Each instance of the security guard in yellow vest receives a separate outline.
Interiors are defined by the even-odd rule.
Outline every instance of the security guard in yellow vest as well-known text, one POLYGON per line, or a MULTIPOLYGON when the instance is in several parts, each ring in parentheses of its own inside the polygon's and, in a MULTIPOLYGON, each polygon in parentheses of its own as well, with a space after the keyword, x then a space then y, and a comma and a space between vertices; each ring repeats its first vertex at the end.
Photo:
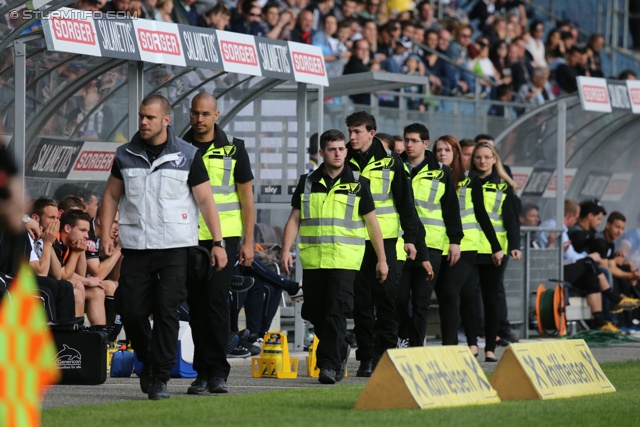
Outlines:
POLYGON ((401 340, 408 339, 407 346, 423 346, 426 336, 428 307, 440 267, 446 238, 451 242, 448 251, 448 265, 454 265, 458 260, 460 255, 459 244, 463 236, 458 201, 454 184, 450 174, 450 168, 439 163, 433 153, 428 149, 429 139, 429 132, 425 125, 414 123, 404 127, 405 152, 402 157, 409 169, 417 213, 426 233, 426 243, 434 276, 427 278, 421 266, 409 261, 404 266, 398 290, 398 309, 400 321, 399 336, 401 340), (412 310, 409 314, 409 304, 412 310))
POLYGON ((242 140, 230 137, 215 123, 219 116, 216 98, 203 91, 193 98, 190 111, 191 128, 186 134, 184 139, 197 147, 202 156, 210 178, 211 189, 218 208, 224 240, 214 242, 207 228, 200 224, 198 240, 202 247, 220 246, 225 247, 229 261, 225 269, 214 272, 207 283, 190 283, 188 287, 189 295, 190 324, 194 342, 194 368, 199 375, 188 390, 188 394, 227 393, 226 381, 231 367, 227 361, 227 345, 229 333, 229 309, 228 294, 236 258, 244 266, 250 266, 254 258, 253 237, 255 218, 252 184, 253 176, 248 155, 242 140), (244 230, 244 242, 239 245, 244 230))
POLYGON ((311 322, 319 339, 317 351, 317 366, 320 370, 319 381, 325 384, 332 384, 343 379, 351 347, 345 340, 347 316, 352 313, 354 298, 354 278, 361 265, 365 250, 365 239, 368 233, 376 257, 375 275, 380 283, 387 279, 388 269, 381 233, 375 213, 373 199, 369 189, 369 180, 352 172, 345 164, 347 152, 344 134, 338 130, 328 130, 320 136, 320 153, 324 161, 315 172, 302 175, 292 198, 292 211, 285 227, 282 249, 282 265, 286 273, 294 264, 290 250, 300 230, 300 258, 303 269, 303 290, 305 298, 301 316, 311 322))
MULTIPOLYGON (((517 203, 515 193, 515 184, 505 171, 500 160, 497 150, 489 143, 483 142, 476 145, 473 152, 471 170, 477 173, 481 181, 484 195, 484 204, 503 252, 510 255, 514 260, 520 259, 520 228, 517 203)), ((501 315, 500 301, 498 291, 506 263, 504 259, 498 262, 492 251, 491 245, 484 233, 481 233, 476 262, 484 307, 486 344, 485 349, 485 362, 498 362, 495 356, 496 338, 501 315)))
POLYGON ((467 344, 473 354, 477 355, 476 317, 478 304, 477 295, 477 278, 475 262, 481 231, 486 235, 496 256, 501 258, 502 252, 484 205, 482 186, 480 180, 475 172, 464 172, 462 149, 457 139, 450 135, 443 135, 437 139, 433 149, 439 162, 451 168, 451 177, 457 190, 462 225, 464 236, 460 243, 460 260, 455 264, 450 266, 446 259, 449 244, 446 238, 440 270, 435 287, 439 309, 442 341, 442 345, 458 345, 458 329, 461 319, 467 338, 467 344))
MULTIPOLYGON (((400 155, 404 152, 404 143, 401 139, 399 142, 394 139, 403 137, 399 136, 395 137, 387 133, 377 132, 375 138, 379 140, 387 151, 393 151, 400 155)), ((404 240, 402 236, 404 233, 400 228, 396 245, 397 264, 398 264, 397 268, 401 270, 407 258, 407 255, 404 250, 404 240)), ((423 246, 424 250, 424 254, 419 254, 419 246, 416 246, 416 260, 422 259, 428 261, 428 253, 426 250, 426 246, 423 246)), ((409 174, 409 172, 405 165, 406 174, 409 174)), ((420 226, 417 230, 421 230, 420 226)))
MULTIPOLYGON (((416 253, 415 243, 419 225, 413 202, 413 196, 409 180, 399 155, 387 152, 380 141, 374 137, 376 133, 376 120, 371 114, 361 111, 352 114, 345 119, 349 132, 349 140, 347 161, 352 170, 366 177, 370 180, 378 221, 383 235, 386 258, 391 260, 396 259, 396 243, 400 226, 404 232, 405 248, 409 259, 415 259, 416 253)), ((377 283, 374 273, 376 257, 370 242, 367 242, 363 262, 354 286, 355 303, 354 310, 355 333, 358 346, 356 357, 361 362, 356 376, 367 377, 371 375, 377 361, 386 350, 397 346, 398 320, 396 307, 397 289, 400 273, 398 266, 391 266, 388 278, 381 286, 377 283)))

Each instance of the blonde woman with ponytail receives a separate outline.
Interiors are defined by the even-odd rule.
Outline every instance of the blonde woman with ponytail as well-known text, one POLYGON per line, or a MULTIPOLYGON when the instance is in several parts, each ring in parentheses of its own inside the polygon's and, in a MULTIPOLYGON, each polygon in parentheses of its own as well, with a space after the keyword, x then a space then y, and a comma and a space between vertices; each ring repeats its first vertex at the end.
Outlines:
POLYGON ((491 143, 482 142, 477 144, 472 153, 471 170, 475 172, 481 180, 485 207, 490 219, 502 250, 497 253, 492 252, 490 243, 485 234, 481 233, 476 262, 484 306, 486 344, 485 351, 485 361, 490 362, 498 362, 495 355, 496 339, 500 318, 500 313, 498 292, 499 284, 503 276, 506 263, 502 259, 502 255, 509 255, 515 260, 520 259, 520 233, 517 202, 515 194, 516 186, 514 182, 505 171, 497 151, 491 143))

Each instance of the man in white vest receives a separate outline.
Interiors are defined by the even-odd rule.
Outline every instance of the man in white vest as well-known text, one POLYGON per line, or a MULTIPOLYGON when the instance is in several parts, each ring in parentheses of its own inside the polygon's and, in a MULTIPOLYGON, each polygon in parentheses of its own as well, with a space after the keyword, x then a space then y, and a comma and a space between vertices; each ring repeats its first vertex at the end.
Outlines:
MULTIPOLYGON (((167 99, 154 93, 142 101, 139 111, 139 130, 129 143, 118 148, 112 169, 104 192, 101 216, 102 231, 100 248, 107 257, 114 251, 114 243, 109 232, 117 210, 119 209, 120 242, 123 258, 120 283, 116 296, 125 329, 139 358, 143 363, 140 381, 141 390, 152 400, 168 399, 167 385, 178 349, 178 309, 187 296, 186 283, 189 248, 197 245, 199 209, 214 240, 222 240, 219 216, 211 192, 208 175, 201 156, 197 155, 197 149, 175 136, 170 126, 172 109, 167 99), (154 326, 152 331, 149 319, 153 313, 154 326)), ((219 270, 228 262, 224 248, 215 246, 211 251, 212 263, 219 270)))

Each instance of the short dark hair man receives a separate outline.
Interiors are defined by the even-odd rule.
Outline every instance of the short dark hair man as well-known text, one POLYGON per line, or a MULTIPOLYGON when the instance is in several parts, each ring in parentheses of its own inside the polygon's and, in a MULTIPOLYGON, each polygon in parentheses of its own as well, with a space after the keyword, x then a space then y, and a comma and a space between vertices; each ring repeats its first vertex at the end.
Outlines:
MULTIPOLYGON (((110 231, 119 204, 119 237, 123 255, 118 296, 121 301, 121 315, 123 324, 143 366, 140 376, 141 389, 151 400, 168 399, 167 385, 178 349, 178 309, 186 297, 186 281, 189 248, 198 244, 198 209, 201 213, 214 241, 223 242, 218 213, 212 194, 208 174, 201 156, 197 154, 197 149, 175 136, 170 126, 171 108, 168 99, 153 93, 142 100, 139 110, 139 129, 130 142, 118 148, 104 194, 101 216, 101 251, 108 257, 114 252, 114 243, 110 231), (149 321, 151 313, 154 317, 154 326, 152 331, 149 321)), ((213 264, 220 270, 227 264, 227 255, 223 247, 214 245, 211 252, 213 264)))
POLYGON ((61 266, 61 279, 71 281, 76 288, 84 288, 87 318, 93 327, 106 327, 105 298, 104 284, 98 278, 87 276, 86 259, 86 251, 90 221, 89 214, 77 209, 70 209, 62 213, 60 220, 60 226, 59 239, 53 243, 53 247, 61 266))
POLYGON ((530 226, 534 227, 539 225, 540 220, 539 219, 539 210, 538 206, 529 203, 525 203, 519 216, 521 225, 526 226, 530 226))
MULTIPOLYGON (((596 229, 601 224, 603 216, 607 214, 603 205, 598 200, 588 200, 580 203, 580 214, 577 223, 568 232, 568 236, 575 251, 579 253, 583 259, 590 258, 597 265, 603 266, 603 258, 598 250, 603 246, 597 242, 596 235, 596 229)), ((640 305, 639 300, 621 296, 611 285, 604 274, 596 266, 600 290, 612 305, 611 312, 634 309, 640 305)))
POLYGON ((600 265, 609 269, 618 288, 624 295, 634 296, 639 288, 631 284, 640 279, 640 275, 634 263, 626 259, 623 252, 615 250, 615 242, 620 239, 624 232, 626 224, 626 217, 618 211, 613 211, 608 217, 603 231, 596 232, 595 237, 595 248, 602 258, 600 265))
MULTIPOLYGON (((217 101, 210 93, 200 92, 193 98, 190 111, 191 127, 185 135, 184 139, 198 149, 198 154, 203 156, 210 184, 210 190, 218 207, 223 241, 217 243, 205 225, 205 218, 201 216, 198 234, 198 244, 210 250, 216 245, 223 243, 227 258, 231 261, 237 259, 242 266, 249 267, 255 257, 253 248, 255 215, 252 189, 253 179, 249 157, 243 141, 225 133, 216 123, 220 113, 217 107, 217 101), (240 243, 244 233, 244 242, 240 243)), ((188 390, 187 394, 224 393, 228 391, 226 382, 231 368, 227 360, 227 344, 229 333, 229 303, 228 296, 235 262, 229 262, 224 268, 212 273, 206 283, 187 281, 190 322, 194 343, 194 368, 198 373, 198 377, 188 390)))
POLYGON ((343 378, 351 348, 345 340, 347 317, 353 308, 354 298, 353 286, 356 273, 360 268, 365 251, 364 245, 367 232, 371 240, 367 244, 375 250, 376 260, 374 270, 380 284, 387 280, 388 268, 381 233, 374 209, 374 202, 369 189, 369 180, 345 167, 347 152, 344 133, 333 129, 324 132, 320 138, 320 150, 324 161, 317 170, 301 177, 292 198, 292 211, 285 227, 282 249, 282 265, 287 274, 293 265, 291 248, 300 230, 300 258, 303 268, 303 290, 305 297, 302 313, 303 317, 313 323, 320 342, 317 351, 317 365, 320 369, 319 382, 331 385, 343 378))
MULTIPOLYGON (((387 260, 397 260, 396 245, 400 228, 404 231, 405 249, 409 259, 416 259, 416 241, 420 226, 415 209, 413 195, 406 171, 399 156, 395 153, 387 153, 383 145, 375 136, 377 127, 375 117, 363 110, 349 115, 345 121, 349 131, 349 138, 347 164, 354 171, 370 180, 372 194, 375 202, 376 214, 382 233, 387 260)), ((397 346, 398 326, 398 317, 396 305, 396 293, 400 272, 396 264, 392 264, 389 276, 382 284, 377 283, 375 272, 377 258, 371 242, 367 241, 362 267, 356 276, 354 287, 355 304, 354 309, 355 333, 358 344, 356 356, 361 363, 356 376, 369 377, 379 359, 386 350, 397 346)))
POLYGON ((58 207, 54 199, 40 198, 33 202, 31 218, 38 222, 42 230, 41 239, 37 240, 30 239, 32 247, 29 261, 36 274, 39 287, 48 287, 56 298, 56 316, 58 322, 71 319, 71 318, 84 316, 85 298, 84 288, 80 283, 75 288, 71 282, 61 279, 61 265, 53 248, 54 243, 60 231, 60 222, 58 218, 58 207))
POLYGON ((462 228, 459 203, 454 182, 451 176, 449 167, 441 165, 429 147, 429 131, 422 123, 412 123, 404 128, 404 142, 406 150, 401 157, 409 169, 409 176, 412 186, 417 214, 424 229, 420 235, 428 249, 429 269, 423 268, 420 262, 406 260, 398 288, 399 338, 408 340, 408 346, 423 346, 426 336, 428 309, 431 297, 441 266, 441 261, 444 257, 451 267, 460 260, 460 243, 464 235, 462 228), (448 238, 449 245, 447 253, 443 252, 448 238), (410 314, 408 309, 409 305, 414 309, 410 314))

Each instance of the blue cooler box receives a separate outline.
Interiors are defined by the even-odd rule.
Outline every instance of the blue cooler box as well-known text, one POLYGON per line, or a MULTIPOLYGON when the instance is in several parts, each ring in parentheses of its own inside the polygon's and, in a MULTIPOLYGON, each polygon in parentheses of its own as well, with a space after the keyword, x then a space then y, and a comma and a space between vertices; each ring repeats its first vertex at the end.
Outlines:
MULTIPOLYGON (((188 322, 180 321, 180 326, 178 340, 178 352, 176 358, 176 362, 172 369, 172 378, 193 378, 197 377, 197 373, 193 368, 193 362, 194 346, 190 327, 188 322)), ((134 369, 137 375, 141 371, 142 365, 134 350, 134 369)))

